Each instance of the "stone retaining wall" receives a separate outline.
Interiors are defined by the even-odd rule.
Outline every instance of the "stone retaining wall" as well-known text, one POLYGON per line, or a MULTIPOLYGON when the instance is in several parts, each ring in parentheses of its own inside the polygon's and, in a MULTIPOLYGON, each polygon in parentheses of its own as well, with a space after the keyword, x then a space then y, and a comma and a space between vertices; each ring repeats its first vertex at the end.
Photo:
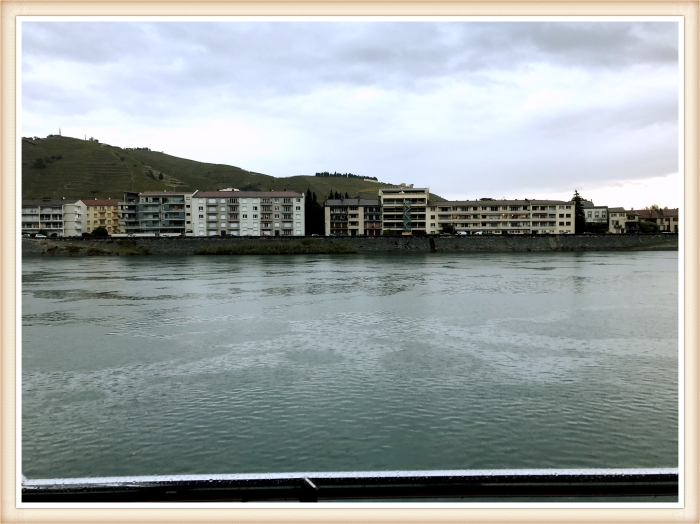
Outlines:
MULTIPOLYGON (((351 237, 337 238, 319 237, 312 240, 321 243, 341 242, 351 245, 359 252, 532 252, 557 251, 597 251, 649 249, 678 250, 678 234, 661 235, 579 235, 508 237, 504 236, 424 237, 351 237)), ((78 238, 22 239, 22 256, 148 255, 166 255, 177 256, 192 255, 200 249, 242 243, 300 242, 300 238, 261 238, 211 237, 205 238, 185 237, 131 238, 78 238)))

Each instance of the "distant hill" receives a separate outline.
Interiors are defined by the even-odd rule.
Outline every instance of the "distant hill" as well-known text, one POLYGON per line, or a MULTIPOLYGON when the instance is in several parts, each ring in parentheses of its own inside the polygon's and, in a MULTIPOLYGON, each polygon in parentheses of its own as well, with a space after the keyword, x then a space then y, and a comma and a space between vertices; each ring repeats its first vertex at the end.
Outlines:
MULTIPOLYGON (((393 186, 385 183, 367 182, 357 178, 302 176, 278 178, 233 166, 199 162, 145 149, 125 149, 93 141, 51 135, 43 139, 22 138, 22 199, 54 198, 121 198, 123 191, 183 190, 214 190, 226 187, 255 190, 291 190, 304 193, 308 189, 316 193, 318 201, 323 202, 333 190, 354 197, 359 194, 364 198, 376 197, 378 189, 393 186)), ((445 200, 435 194, 430 196, 437 201, 445 200)))

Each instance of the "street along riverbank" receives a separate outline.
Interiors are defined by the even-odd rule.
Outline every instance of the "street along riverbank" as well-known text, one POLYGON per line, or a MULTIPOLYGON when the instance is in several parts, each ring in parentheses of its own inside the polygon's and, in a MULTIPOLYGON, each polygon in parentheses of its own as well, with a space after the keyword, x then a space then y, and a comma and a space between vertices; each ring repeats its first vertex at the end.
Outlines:
POLYGON ((535 236, 399 237, 290 238, 190 237, 80 238, 22 239, 22 256, 110 256, 159 255, 163 256, 270 254, 347 254, 373 252, 396 253, 419 252, 451 253, 488 252, 602 251, 639 250, 678 250, 678 235, 670 234, 655 235, 581 235, 535 236))

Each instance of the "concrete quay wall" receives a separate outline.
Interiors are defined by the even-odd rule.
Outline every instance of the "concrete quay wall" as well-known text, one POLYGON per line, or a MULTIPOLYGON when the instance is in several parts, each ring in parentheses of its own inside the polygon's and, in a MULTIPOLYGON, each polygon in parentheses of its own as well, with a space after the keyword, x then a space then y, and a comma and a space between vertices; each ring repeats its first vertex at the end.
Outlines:
MULTIPOLYGON (((343 243, 351 245, 359 252, 395 253, 421 252, 450 253, 465 252, 522 252, 577 251, 654 250, 678 250, 678 235, 672 234, 656 235, 599 235, 524 236, 520 237, 511 236, 419 237, 345 237, 341 238, 315 237, 311 240, 320 244, 331 243, 343 243)), ((22 256, 84 256, 107 255, 159 255, 180 256, 193 255, 202 249, 246 243, 301 242, 299 238, 264 238, 209 237, 205 238, 187 237, 139 237, 133 238, 74 238, 22 239, 22 256)))

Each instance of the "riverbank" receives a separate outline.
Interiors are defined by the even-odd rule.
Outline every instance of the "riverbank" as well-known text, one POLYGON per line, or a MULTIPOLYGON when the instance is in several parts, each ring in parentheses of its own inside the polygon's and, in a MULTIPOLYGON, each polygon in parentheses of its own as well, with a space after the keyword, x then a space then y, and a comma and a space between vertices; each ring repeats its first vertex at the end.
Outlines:
POLYGON ((347 254, 372 252, 395 253, 420 252, 450 253, 463 252, 526 252, 573 251, 678 250, 678 235, 599 235, 524 236, 520 237, 510 236, 424 237, 356 237, 334 238, 324 237, 300 239, 294 238, 264 237, 258 238, 212 237, 80 238, 22 239, 22 256, 132 256, 159 255, 163 256, 272 254, 347 254))

